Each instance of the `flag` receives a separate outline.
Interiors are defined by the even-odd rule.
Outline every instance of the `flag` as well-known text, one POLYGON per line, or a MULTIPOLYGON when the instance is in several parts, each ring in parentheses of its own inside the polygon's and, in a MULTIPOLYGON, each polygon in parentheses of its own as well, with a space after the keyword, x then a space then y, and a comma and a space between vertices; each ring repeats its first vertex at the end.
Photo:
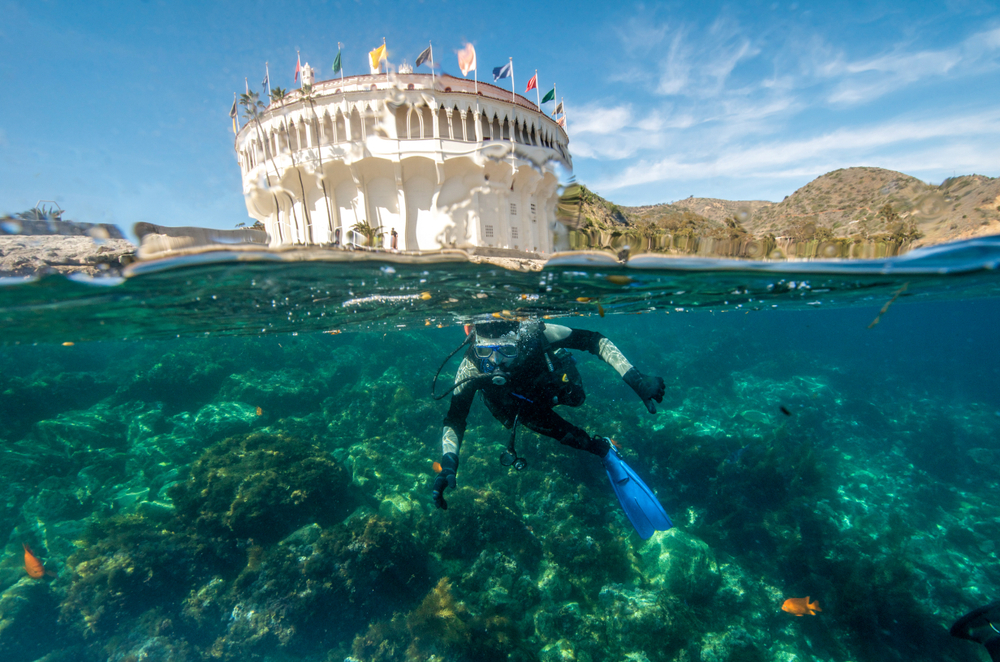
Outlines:
POLYGON ((553 110, 553 115, 556 115, 564 112, 564 108, 563 103, 561 100, 556 106, 554 112, 553 110))
POLYGON ((269 96, 270 91, 269 78, 269 72, 266 71, 265 76, 262 82, 263 91, 265 97, 269 96))
POLYGON ((428 48, 423 50, 416 58, 414 67, 419 67, 430 59, 431 54, 430 45, 428 48))
POLYGON ((338 54, 335 59, 332 66, 333 72, 334 74, 340 72, 342 68, 341 56, 341 52, 342 51, 338 50, 338 54))
POLYGON ((369 52, 370 60, 370 68, 372 74, 377 74, 380 72, 381 62, 386 59, 385 50, 386 48, 384 44, 369 52))
POLYGON ((295 71, 295 75, 292 82, 297 81, 297 80, 299 76, 301 69, 300 57, 299 57, 297 53, 297 63, 295 71))
POLYGON ((477 69, 476 56, 475 50, 472 44, 466 43, 465 47, 462 50, 458 51, 458 63, 463 76, 467 76, 468 73, 477 69))
POLYGON ((542 99, 540 103, 545 103, 549 101, 551 101, 555 99, 555 88, 552 89, 554 90, 552 90, 545 95, 542 99))
POLYGON ((510 77, 512 73, 512 62, 508 62, 505 66, 499 67, 493 69, 494 81, 496 82, 503 78, 510 77))
POLYGON ((566 124, 566 119, 564 115, 556 120, 558 125, 565 128, 566 124))
POLYGON ((528 81, 525 93, 526 93, 532 89, 537 89, 537 73, 528 81))
POLYGON ((237 126, 237 101, 234 96, 234 101, 229 114, 232 120, 233 129, 234 133, 238 133, 237 126))

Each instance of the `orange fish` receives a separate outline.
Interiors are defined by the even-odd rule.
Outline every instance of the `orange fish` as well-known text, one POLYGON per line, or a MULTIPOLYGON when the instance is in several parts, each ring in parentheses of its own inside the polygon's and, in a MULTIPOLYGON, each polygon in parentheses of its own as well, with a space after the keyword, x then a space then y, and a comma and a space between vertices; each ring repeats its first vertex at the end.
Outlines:
POLYGON ((263 413, 262 407, 258 406, 256 408, 256 414, 257 416, 261 416, 263 413))
POLYGON ((28 575, 33 578, 42 578, 46 573, 43 564, 39 561, 26 544, 22 543, 24 550, 24 566, 28 575))
POLYGON ((805 614, 814 615, 818 612, 822 611, 817 601, 810 603, 808 595, 804 598, 789 598, 782 605, 781 609, 798 617, 804 616, 805 614))
POLYGON ((442 467, 440 463, 436 461, 433 463, 432 467, 435 473, 439 473, 442 471, 442 467))

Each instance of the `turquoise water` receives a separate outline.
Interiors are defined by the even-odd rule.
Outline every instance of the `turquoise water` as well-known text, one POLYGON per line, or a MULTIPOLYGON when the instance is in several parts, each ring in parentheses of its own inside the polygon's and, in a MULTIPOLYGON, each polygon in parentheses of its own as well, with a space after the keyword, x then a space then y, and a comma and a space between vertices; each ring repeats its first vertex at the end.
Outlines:
MULTIPOLYGON (((947 635, 957 616, 999 597, 1000 361, 996 338, 1000 322, 1000 239, 986 239, 871 263, 738 263, 637 258, 627 268, 608 260, 575 258, 528 274, 468 263, 288 262, 268 254, 143 264, 123 280, 98 284, 55 278, 0 285, 0 540, 0 660, 25 660, 733 660, 981 660, 985 651, 947 635), (664 377, 668 388, 659 412, 652 416, 612 369, 588 354, 577 354, 588 397, 583 407, 560 412, 590 432, 616 438, 626 459, 654 487, 676 527, 643 542, 624 518, 598 460, 523 429, 517 444, 529 467, 517 473, 499 464, 509 434, 478 401, 473 407, 449 510, 434 510, 429 495, 447 401, 430 398, 430 383, 443 359, 465 339, 461 323, 483 317, 550 316, 551 322, 603 332, 641 371, 664 377), (780 610, 786 598, 809 596, 823 611, 799 618, 780 610), (50 575, 32 579, 25 571, 22 543, 31 547, 50 575)), ((457 357, 441 372, 446 384, 453 380, 457 357)))

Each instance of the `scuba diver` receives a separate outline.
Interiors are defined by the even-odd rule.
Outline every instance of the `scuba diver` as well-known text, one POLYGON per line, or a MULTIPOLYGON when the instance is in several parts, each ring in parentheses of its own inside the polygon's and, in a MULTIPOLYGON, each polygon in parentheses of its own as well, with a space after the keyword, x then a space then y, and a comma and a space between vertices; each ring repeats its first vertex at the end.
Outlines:
POLYGON ((993 662, 1000 662, 1000 611, 1000 600, 976 609, 964 615, 953 624, 950 630, 951 635, 958 638, 974 641, 984 645, 993 662))
POLYGON ((613 488, 627 517, 644 540, 656 530, 667 530, 673 525, 655 495, 624 461, 608 437, 593 436, 562 418, 553 408, 558 405, 577 407, 584 403, 585 395, 581 378, 569 349, 589 351, 613 367, 641 399, 651 414, 656 414, 656 402, 662 403, 665 387, 663 378, 645 375, 632 366, 615 345, 600 333, 532 320, 523 322, 489 321, 466 326, 467 339, 446 358, 434 380, 432 395, 438 400, 452 393, 449 410, 444 419, 440 468, 432 489, 434 504, 446 510, 445 489, 455 488, 460 448, 466 428, 466 422, 475 394, 479 392, 488 409, 511 433, 507 449, 501 456, 501 464, 521 471, 528 463, 518 456, 515 443, 518 426, 522 424, 540 434, 556 439, 562 444, 592 453, 602 459, 613 488), (452 388, 439 396, 433 393, 440 370, 458 351, 468 345, 452 388))

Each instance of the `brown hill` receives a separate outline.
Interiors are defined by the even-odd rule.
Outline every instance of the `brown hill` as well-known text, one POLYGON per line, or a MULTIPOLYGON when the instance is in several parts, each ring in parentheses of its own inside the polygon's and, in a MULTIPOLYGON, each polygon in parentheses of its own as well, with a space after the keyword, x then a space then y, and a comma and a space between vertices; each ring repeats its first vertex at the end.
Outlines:
POLYGON ((936 187, 899 172, 873 167, 855 167, 829 172, 799 189, 779 203, 763 201, 734 201, 692 197, 669 204, 635 207, 619 206, 585 190, 583 215, 602 236, 673 234, 680 232, 705 237, 740 239, 753 236, 803 243, 843 238, 855 242, 890 242, 909 248, 992 234, 1000 234, 1000 178, 970 175, 951 178, 936 187))

